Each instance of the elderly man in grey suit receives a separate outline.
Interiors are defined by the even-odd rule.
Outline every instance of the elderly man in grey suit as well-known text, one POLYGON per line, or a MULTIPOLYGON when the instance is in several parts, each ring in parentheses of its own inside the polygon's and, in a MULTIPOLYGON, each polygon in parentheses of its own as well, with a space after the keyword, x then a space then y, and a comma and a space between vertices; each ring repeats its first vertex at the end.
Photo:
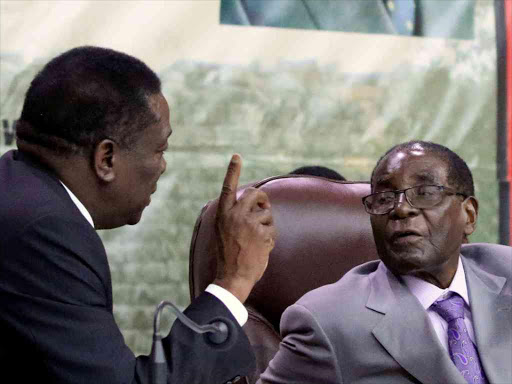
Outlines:
POLYGON ((261 377, 261 383, 305 383, 309 384, 354 383, 442 383, 451 384, 486 383, 503 384, 512 382, 512 247, 487 244, 461 244, 475 229, 478 211, 471 172, 464 161, 447 147, 428 142, 414 141, 394 146, 379 160, 372 174, 372 194, 362 199, 369 214, 380 261, 369 262, 353 269, 337 282, 312 291, 286 310, 281 319, 282 342, 278 352, 261 377))

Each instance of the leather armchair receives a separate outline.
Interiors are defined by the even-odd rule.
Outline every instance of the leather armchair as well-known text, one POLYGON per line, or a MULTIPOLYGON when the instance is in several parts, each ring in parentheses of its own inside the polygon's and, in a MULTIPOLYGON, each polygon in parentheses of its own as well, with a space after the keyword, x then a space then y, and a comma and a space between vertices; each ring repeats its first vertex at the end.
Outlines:
MULTIPOLYGON (((282 312, 307 292, 320 286, 338 281, 348 270, 357 265, 377 258, 369 217, 362 204, 361 198, 370 192, 370 183, 327 180, 319 177, 287 175, 269 178, 238 189, 239 196, 247 186, 259 187, 269 195, 274 219, 278 234, 275 247, 270 256, 268 267, 262 278, 256 285, 245 303, 249 313, 249 319, 244 329, 249 338, 257 360, 257 370, 246 380, 252 384, 257 380, 279 348, 279 324, 282 312)), ((189 282, 191 298, 197 297, 215 278, 217 250, 214 228, 214 222, 218 199, 208 202, 203 208, 195 226, 190 249, 189 282)))

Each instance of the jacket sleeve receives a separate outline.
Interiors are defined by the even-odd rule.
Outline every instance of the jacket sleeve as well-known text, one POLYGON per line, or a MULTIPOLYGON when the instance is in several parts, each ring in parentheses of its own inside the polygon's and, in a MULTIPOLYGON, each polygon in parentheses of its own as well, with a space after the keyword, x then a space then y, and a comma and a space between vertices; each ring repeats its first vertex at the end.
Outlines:
MULTIPOLYGON (((95 231, 84 221, 56 215, 48 215, 32 222, 19 235, 7 241, 7 249, 2 250, 0 265, 0 324, 4 332, 13 332, 12 345, 4 345, 0 355, 7 355, 10 364, 7 368, 17 372, 22 377, 36 378, 43 382, 61 383, 148 383, 149 358, 145 356, 136 358, 126 344, 113 316, 110 271, 103 246, 95 231), (20 364, 15 356, 22 352, 25 356, 20 364)), ((238 375, 244 375, 252 368, 254 361, 247 338, 225 306, 212 295, 205 293, 186 310, 197 322, 206 323, 218 317, 226 317, 234 324, 231 338, 221 346, 210 345, 203 335, 194 334, 177 321, 164 341, 168 364, 168 383, 222 383, 238 375)))
POLYGON ((287 383, 302 384, 343 384, 341 374, 331 342, 314 316, 307 308, 299 304, 294 304, 285 310, 282 316, 280 325, 281 333, 283 338, 278 351, 261 377, 257 384, 283 384, 287 383))

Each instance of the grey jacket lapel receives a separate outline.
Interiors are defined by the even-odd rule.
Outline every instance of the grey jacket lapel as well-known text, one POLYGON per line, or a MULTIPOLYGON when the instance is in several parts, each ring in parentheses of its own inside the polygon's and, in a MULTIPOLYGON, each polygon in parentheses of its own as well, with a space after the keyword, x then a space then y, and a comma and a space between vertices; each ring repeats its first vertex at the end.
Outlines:
POLYGON ((404 369, 421 382, 426 384, 439 383, 467 384, 451 360, 447 352, 440 343, 432 327, 424 309, 403 283, 397 280, 387 269, 380 267, 372 277, 372 289, 366 306, 383 314, 382 320, 373 330, 373 334, 380 343, 388 352, 404 369))
POLYGON ((470 299, 473 322, 477 347, 484 370, 490 383, 509 383, 512 377, 512 296, 503 292, 506 278, 488 273, 479 268, 472 261, 462 257, 470 299))

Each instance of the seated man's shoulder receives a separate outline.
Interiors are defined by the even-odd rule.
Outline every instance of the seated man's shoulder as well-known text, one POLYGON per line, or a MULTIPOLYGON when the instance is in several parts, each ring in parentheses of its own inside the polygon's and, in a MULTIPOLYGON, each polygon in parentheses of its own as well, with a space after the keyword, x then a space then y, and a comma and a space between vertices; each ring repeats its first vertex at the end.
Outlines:
POLYGON ((71 205, 67 193, 56 177, 49 172, 28 162, 16 160, 12 151, 3 155, 0 161, 0 172, 3 182, 0 188, 0 226, 12 228, 22 228, 41 217, 49 215, 56 215, 69 213, 71 205))
POLYGON ((322 312, 334 305, 339 311, 348 311, 352 312, 362 310, 368 298, 371 288, 371 278, 377 271, 380 261, 371 261, 355 267, 349 271, 335 283, 323 286, 309 292, 296 302, 298 304, 304 306, 310 310, 316 312, 322 312))
POLYGON ((471 243, 462 245, 461 250, 461 254, 470 265, 475 265, 477 268, 496 275, 501 276, 510 277, 512 274, 512 247, 503 245, 487 243, 471 243))
POLYGON ((300 332, 311 328, 315 333, 319 328, 330 338, 336 339, 341 335, 352 343, 366 343, 371 330, 377 324, 381 317, 379 313, 367 307, 368 300, 372 291, 375 279, 385 278, 379 269, 380 261, 372 261, 354 268, 348 272, 339 280, 332 284, 326 285, 311 291, 305 295, 285 311, 281 320, 282 334, 300 332))

